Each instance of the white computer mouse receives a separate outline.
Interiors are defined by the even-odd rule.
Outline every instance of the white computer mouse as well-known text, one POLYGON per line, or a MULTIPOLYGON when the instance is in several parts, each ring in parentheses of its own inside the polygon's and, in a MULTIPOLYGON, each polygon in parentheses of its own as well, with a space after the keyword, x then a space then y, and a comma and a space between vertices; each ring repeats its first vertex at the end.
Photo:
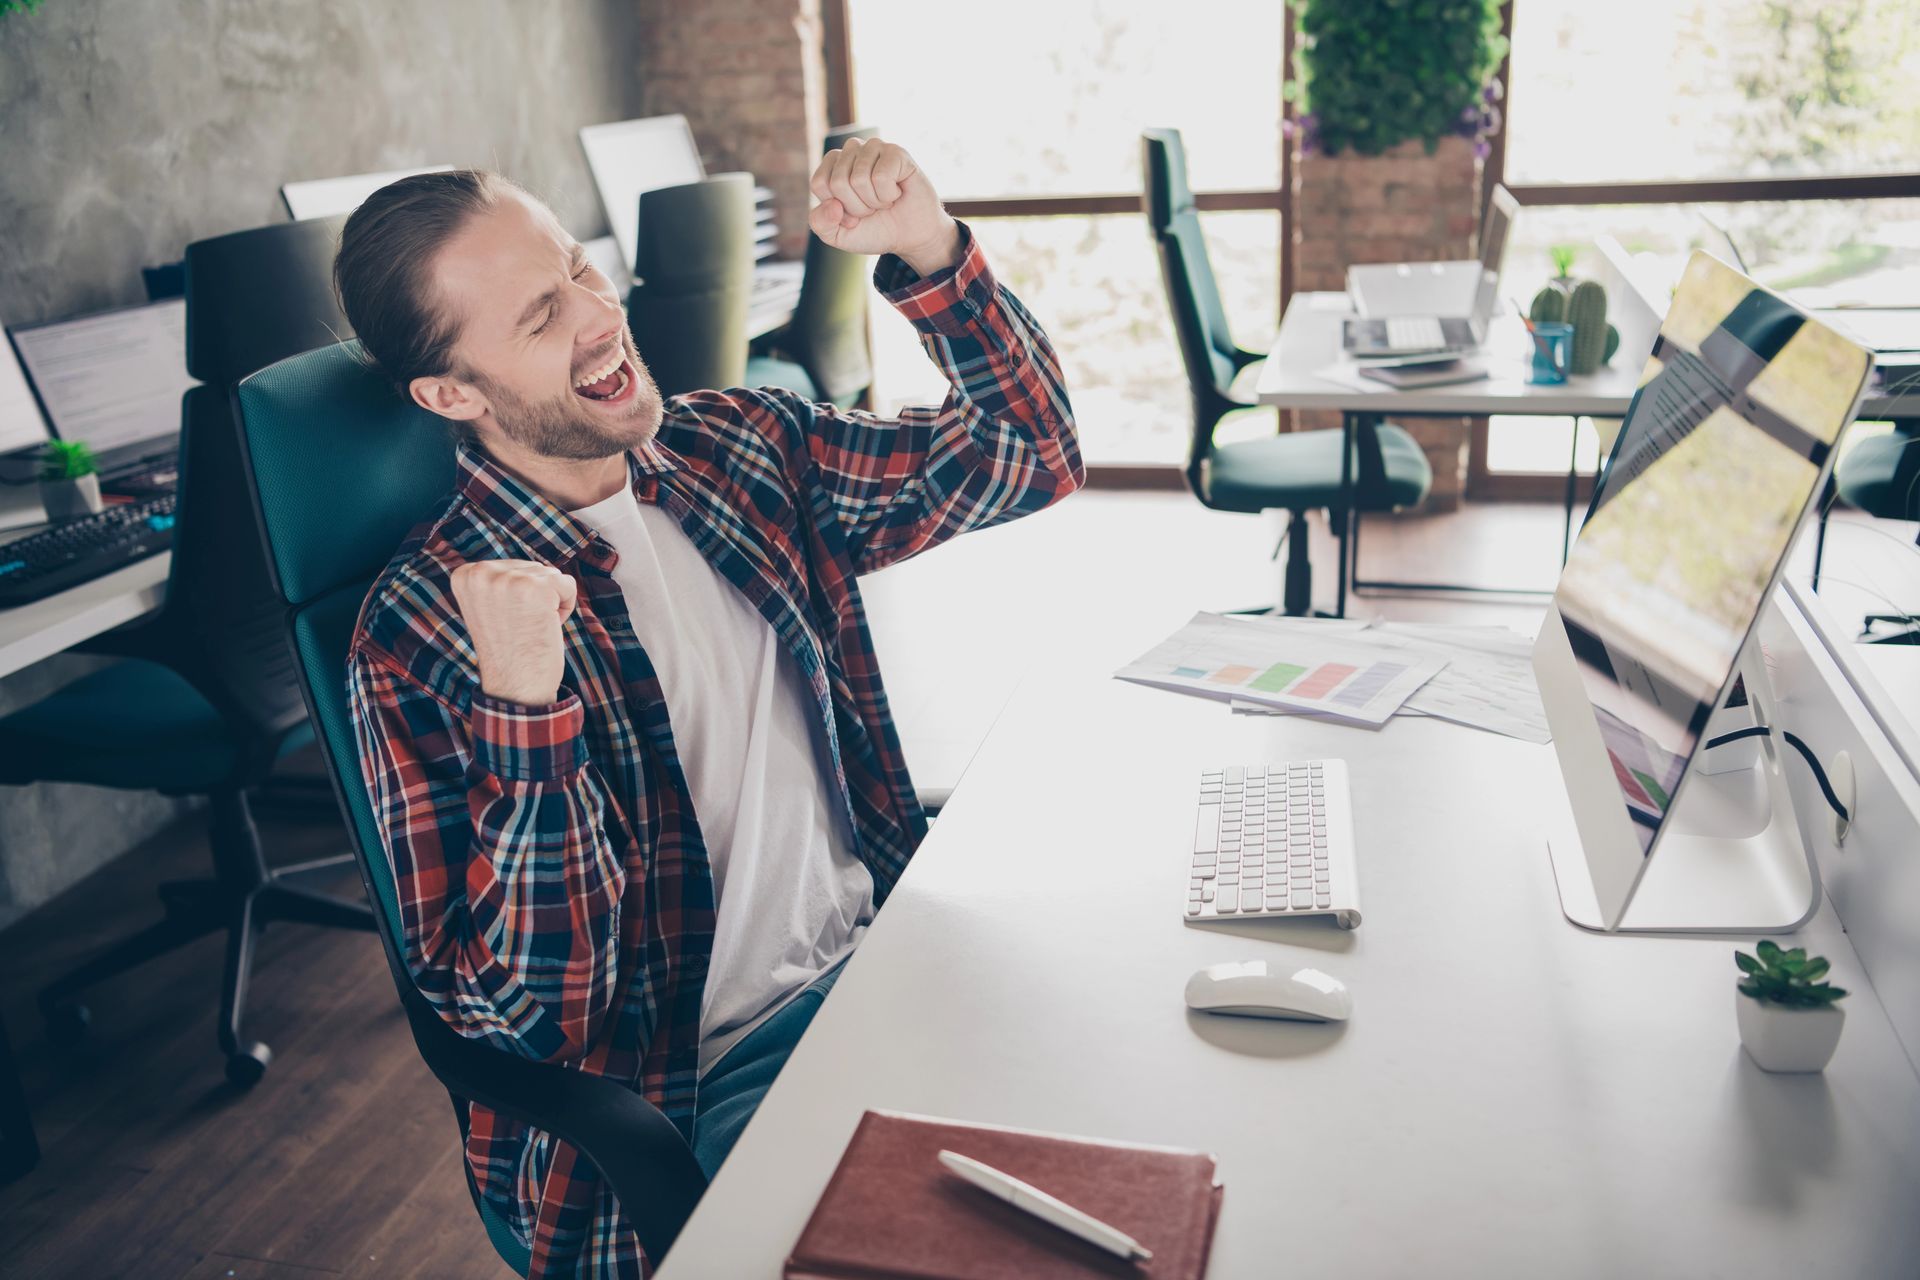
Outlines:
POLYGON ((1194 1010, 1217 1014, 1313 1021, 1345 1021, 1352 1015, 1352 996, 1340 980, 1313 968, 1301 968, 1288 971, 1263 961, 1216 964, 1196 971, 1186 983, 1185 1003, 1194 1010))

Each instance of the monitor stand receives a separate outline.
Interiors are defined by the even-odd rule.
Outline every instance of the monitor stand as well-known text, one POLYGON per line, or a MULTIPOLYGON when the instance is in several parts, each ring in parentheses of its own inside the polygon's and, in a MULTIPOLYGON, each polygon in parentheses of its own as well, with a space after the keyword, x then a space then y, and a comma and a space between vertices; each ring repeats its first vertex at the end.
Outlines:
MULTIPOLYGON (((1774 737, 1755 737, 1697 753, 1616 932, 1749 935, 1792 932, 1812 917, 1820 904, 1820 881, 1816 862, 1802 839, 1782 765, 1787 748, 1774 737)), ((1564 832, 1549 838, 1548 845, 1563 911, 1576 926, 1607 933, 1579 837, 1570 822, 1564 832)), ((1753 723, 1777 726, 1771 690, 1758 651, 1757 627, 1738 666, 1751 703, 1745 708, 1720 708, 1710 721, 1704 739, 1753 723)))

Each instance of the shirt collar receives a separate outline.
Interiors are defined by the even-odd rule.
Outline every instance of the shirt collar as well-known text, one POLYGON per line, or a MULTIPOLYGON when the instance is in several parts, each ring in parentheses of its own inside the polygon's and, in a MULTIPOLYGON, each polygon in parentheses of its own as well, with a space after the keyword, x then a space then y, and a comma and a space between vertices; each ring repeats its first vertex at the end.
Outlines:
MULTIPOLYGON (((592 559, 611 551, 580 521, 501 467, 477 445, 463 441, 456 448, 456 487, 466 500, 524 545, 535 559, 561 566, 586 551, 592 559)), ((679 469, 679 458, 654 439, 627 452, 630 483, 642 498, 652 501, 657 477, 679 469)))

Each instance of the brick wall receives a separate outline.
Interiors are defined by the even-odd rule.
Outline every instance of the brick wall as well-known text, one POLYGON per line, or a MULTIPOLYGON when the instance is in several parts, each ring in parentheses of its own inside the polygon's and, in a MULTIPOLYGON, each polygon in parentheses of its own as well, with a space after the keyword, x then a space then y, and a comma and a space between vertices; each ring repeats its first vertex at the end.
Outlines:
POLYGON ((744 170, 777 193, 781 257, 796 258, 805 253, 809 180, 827 124, 819 0, 642 0, 637 64, 644 114, 682 113, 688 119, 709 172, 744 170))
MULTIPOLYGON (((1296 154, 1293 172, 1295 211, 1292 232, 1295 254, 1295 289, 1344 291, 1346 267, 1356 263, 1459 259, 1476 256, 1481 165, 1467 140, 1449 137, 1430 156, 1419 142, 1409 142, 1379 156, 1296 154)), ((1465 485, 1467 442, 1472 419, 1410 419, 1400 422, 1425 448, 1435 476, 1427 509, 1450 510, 1457 506, 1465 485)), ((1339 425, 1336 414, 1297 414, 1295 429, 1339 425)))

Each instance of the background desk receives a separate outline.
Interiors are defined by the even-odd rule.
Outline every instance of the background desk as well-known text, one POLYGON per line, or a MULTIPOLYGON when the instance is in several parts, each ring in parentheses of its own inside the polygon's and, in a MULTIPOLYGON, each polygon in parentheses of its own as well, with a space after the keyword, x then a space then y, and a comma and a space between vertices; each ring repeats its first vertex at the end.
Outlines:
MULTIPOLYGON (((1571 378, 1560 386, 1527 383, 1528 339, 1517 317, 1497 314, 1482 356, 1492 376, 1478 381, 1409 391, 1386 387, 1363 391, 1318 376, 1342 354, 1341 320, 1353 313, 1345 293, 1300 293, 1293 296, 1257 383, 1257 401, 1284 409, 1338 411, 1350 435, 1362 418, 1508 415, 1622 417, 1626 413, 1657 331, 1659 318, 1639 307, 1623 288, 1609 291, 1622 300, 1613 319, 1621 330, 1621 343, 1612 363, 1589 376, 1571 378)), ((1867 419, 1920 417, 1920 388, 1901 396, 1869 393, 1858 416, 1867 419)), ((1351 552, 1355 588, 1474 590, 1451 583, 1360 582, 1357 567, 1357 538, 1360 521, 1356 513, 1351 552)), ((1576 480, 1571 456, 1564 501, 1570 531, 1576 480)))
POLYGON ((1214 1280, 1275 1276, 1909 1275, 1920 1245, 1920 1085, 1828 907, 1795 940, 1828 955, 1849 996, 1846 1035, 1825 1075, 1774 1078, 1757 1070, 1738 1046, 1729 942, 1589 936, 1562 919, 1543 839, 1569 818, 1550 749, 1430 720, 1397 719, 1378 734, 1300 719, 1233 718, 1219 704, 1092 678, 1024 684, 661 1269, 662 1279, 776 1277, 864 1108, 880 1107, 1217 1152, 1226 1189, 1210 1274, 1214 1280), (1352 934, 1306 921, 1187 926, 1181 918, 1197 773, 1204 765, 1344 755, 1352 770, 1364 923, 1352 934), (1182 986, 1199 965, 1248 958, 1321 967, 1352 986, 1356 1014, 1345 1027, 1209 1018, 1184 1009, 1182 986))

